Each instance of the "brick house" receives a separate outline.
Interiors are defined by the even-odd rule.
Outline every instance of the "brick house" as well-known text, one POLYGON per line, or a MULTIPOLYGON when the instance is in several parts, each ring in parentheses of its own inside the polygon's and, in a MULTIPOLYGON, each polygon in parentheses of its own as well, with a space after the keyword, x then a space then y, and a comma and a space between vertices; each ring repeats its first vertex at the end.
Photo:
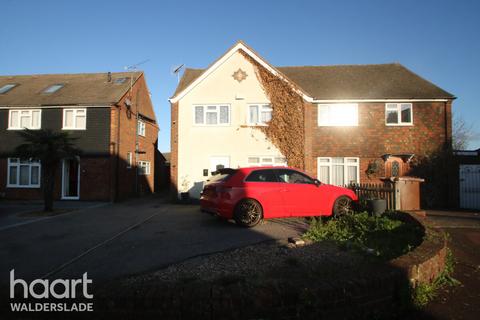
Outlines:
POLYGON ((68 132, 77 139, 75 143, 82 151, 82 155, 74 159, 64 159, 56 175, 55 192, 55 199, 114 201, 138 194, 154 192, 155 157, 157 149, 158 127, 145 78, 143 72, 119 73, 67 74, 0 76, 0 196, 12 199, 38 199, 42 197, 41 188, 41 163, 27 159, 13 158, 12 153, 15 147, 23 142, 17 131, 25 129, 48 129, 68 132))
POLYGON ((285 146, 274 144, 261 127, 268 125, 275 107, 270 101, 270 97, 259 75, 259 68, 288 84, 303 101, 302 126, 303 163, 299 167, 324 183, 342 185, 352 182, 376 182, 385 177, 408 175, 411 160, 451 145, 451 106, 455 97, 399 64, 275 67, 271 65, 243 42, 238 42, 206 69, 186 69, 180 82, 170 101, 172 121, 171 131, 171 185, 179 192, 189 192, 191 196, 198 197, 203 181, 220 166, 236 167, 266 165, 291 165, 281 150, 285 150, 285 146))

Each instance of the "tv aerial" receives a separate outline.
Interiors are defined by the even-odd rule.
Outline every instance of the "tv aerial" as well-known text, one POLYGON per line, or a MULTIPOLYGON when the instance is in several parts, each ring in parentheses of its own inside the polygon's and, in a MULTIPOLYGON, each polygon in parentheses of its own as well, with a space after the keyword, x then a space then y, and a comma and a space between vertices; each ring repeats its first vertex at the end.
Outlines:
POLYGON ((176 75, 177 77, 177 82, 179 82, 180 78, 181 69, 184 68, 185 64, 180 64, 182 65, 174 65, 171 69, 171 73, 172 75, 176 75))

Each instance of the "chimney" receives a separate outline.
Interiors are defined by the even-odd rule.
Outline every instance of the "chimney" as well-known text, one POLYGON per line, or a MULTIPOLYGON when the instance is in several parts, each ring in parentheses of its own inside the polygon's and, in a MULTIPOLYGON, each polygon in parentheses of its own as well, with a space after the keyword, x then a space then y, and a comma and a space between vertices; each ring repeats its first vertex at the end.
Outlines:
POLYGON ((107 81, 110 82, 112 81, 112 77, 111 72, 108 72, 107 75, 107 81))

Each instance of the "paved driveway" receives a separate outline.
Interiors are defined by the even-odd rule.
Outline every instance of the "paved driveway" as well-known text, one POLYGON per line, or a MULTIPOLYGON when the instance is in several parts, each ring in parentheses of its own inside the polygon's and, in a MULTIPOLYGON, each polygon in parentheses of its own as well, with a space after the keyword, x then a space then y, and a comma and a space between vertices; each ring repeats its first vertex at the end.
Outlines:
POLYGON ((0 230, 0 284, 9 283, 9 270, 14 269, 16 276, 28 280, 42 277, 51 278, 79 278, 86 271, 94 284, 124 276, 154 270, 191 257, 243 246, 273 239, 279 239, 297 235, 305 229, 306 225, 303 220, 289 219, 270 221, 253 229, 240 228, 232 223, 222 222, 211 216, 200 212, 197 206, 174 205, 164 203, 157 198, 135 200, 123 203, 85 209, 68 214, 0 230))
POLYGON ((449 233, 449 246, 452 251, 456 261, 453 277, 460 281, 462 284, 454 287, 447 287, 440 290, 437 297, 423 309, 421 315, 416 314, 411 316, 412 319, 478 319, 480 312, 480 218, 480 212, 473 212, 437 211, 429 210, 427 213, 427 220, 437 228, 440 228, 449 233))

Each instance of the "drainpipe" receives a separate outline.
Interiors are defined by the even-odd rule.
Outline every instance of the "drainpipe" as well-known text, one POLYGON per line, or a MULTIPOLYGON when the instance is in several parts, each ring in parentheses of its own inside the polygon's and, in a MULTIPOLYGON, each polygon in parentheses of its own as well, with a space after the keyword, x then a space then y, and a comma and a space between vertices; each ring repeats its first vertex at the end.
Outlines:
POLYGON ((119 190, 119 178, 118 178, 120 173, 119 170, 120 169, 119 165, 120 161, 119 157, 120 143, 120 120, 121 106, 117 105, 117 135, 116 156, 116 164, 115 187, 115 192, 114 196, 115 198, 115 202, 118 198, 119 190))

